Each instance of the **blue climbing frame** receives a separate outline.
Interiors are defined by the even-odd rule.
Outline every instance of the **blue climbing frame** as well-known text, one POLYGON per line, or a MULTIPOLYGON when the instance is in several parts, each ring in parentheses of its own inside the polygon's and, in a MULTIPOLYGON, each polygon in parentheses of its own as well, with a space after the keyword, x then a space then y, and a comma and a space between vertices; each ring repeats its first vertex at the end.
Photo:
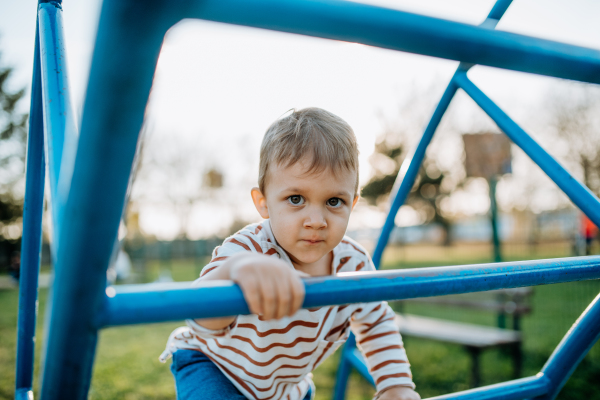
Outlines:
MULTIPOLYGON (((440 102, 413 156, 408 158, 398 178, 400 184, 373 257, 377 264, 387 243, 396 213, 410 191, 427 147, 454 94, 460 88, 470 95, 512 140, 532 158, 594 223, 600 225, 600 201, 584 186, 579 183, 467 78, 467 69, 476 64, 600 84, 600 51, 492 30, 512 1, 499 0, 481 27, 345 1, 281 0, 105 0, 102 9, 79 136, 71 102, 65 59, 61 1, 39 1, 28 147, 18 332, 16 399, 32 399, 33 355, 45 171, 48 170, 53 226, 52 257, 55 271, 46 328, 41 393, 43 399, 85 399, 89 390, 98 331, 109 326, 249 313, 238 286, 231 284, 193 289, 176 284, 152 289, 142 286, 126 286, 106 295, 106 272, 123 211, 144 114, 163 37, 167 30, 183 18, 194 18, 353 42, 453 60, 461 62, 440 102)), ((306 279, 305 307, 421 297, 600 278, 600 257, 581 257, 564 259, 352 274, 339 277, 306 279)), ((461 399, 553 399, 600 334, 600 302, 596 298, 561 342, 539 375, 441 397, 461 399)), ((347 375, 352 365, 369 379, 368 370, 350 339, 345 348, 335 398, 343 398, 347 375)))

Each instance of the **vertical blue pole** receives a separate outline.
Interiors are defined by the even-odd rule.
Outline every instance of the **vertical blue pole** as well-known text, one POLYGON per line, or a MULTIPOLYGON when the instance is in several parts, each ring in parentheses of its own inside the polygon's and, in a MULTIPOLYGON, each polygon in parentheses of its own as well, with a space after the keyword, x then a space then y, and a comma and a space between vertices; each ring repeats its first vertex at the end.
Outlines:
MULTIPOLYGON (((163 1, 138 1, 104 0, 96 39, 81 125, 81 133, 77 141, 72 166, 66 159, 68 152, 66 139, 58 186, 58 200, 64 202, 58 221, 58 243, 43 369, 41 395, 44 400, 87 399, 91 380, 99 327, 98 320, 106 298, 106 272, 121 218, 140 131, 164 34, 178 20, 172 12, 173 4, 163 1), (63 180, 66 168, 73 172, 68 180, 63 180)), ((40 32, 43 28, 42 20, 51 26, 53 22, 60 28, 60 16, 47 3, 40 7, 40 32)))
POLYGON ((19 286, 19 309, 17 331, 16 390, 15 399, 30 399, 32 395, 33 374, 37 309, 38 280, 40 261, 45 174, 43 121, 39 43, 39 31, 36 23, 35 43, 28 139, 26 169, 26 184, 23 215, 23 231, 21 247, 21 272, 19 286))
POLYGON ((59 3, 41 3, 38 12, 40 40, 40 54, 42 81, 42 90, 44 114, 44 130, 52 215, 53 234, 52 243, 53 258, 57 253, 57 243, 65 198, 68 193, 68 187, 77 140, 77 131, 70 93, 62 18, 62 10, 59 3))
POLYGON ((350 335, 343 348, 336 376, 336 382, 334 392, 333 400, 344 400, 346 392, 348 380, 352 369, 352 366, 350 360, 350 354, 356 346, 356 342, 354 334, 350 334, 350 335))

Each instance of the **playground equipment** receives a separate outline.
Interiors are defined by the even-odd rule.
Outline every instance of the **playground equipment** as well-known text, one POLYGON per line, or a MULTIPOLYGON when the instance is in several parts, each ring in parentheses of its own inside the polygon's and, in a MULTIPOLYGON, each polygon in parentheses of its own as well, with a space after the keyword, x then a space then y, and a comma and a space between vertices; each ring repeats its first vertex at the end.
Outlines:
MULTIPOLYGON (((32 399, 33 353, 45 170, 47 164, 52 209, 54 278, 45 341, 41 394, 43 399, 85 399, 89 388, 98 330, 108 326, 243 314, 249 312, 238 287, 233 284, 197 289, 172 284, 160 289, 138 287, 106 291, 106 272, 122 215, 139 134, 163 37, 168 29, 183 18, 195 18, 353 42, 461 61, 412 156, 408 157, 399 174, 400 184, 372 259, 378 265, 392 229, 396 213, 410 191, 428 145, 455 92, 460 88, 466 92, 557 184, 596 225, 600 225, 600 201, 559 164, 467 78, 467 70, 476 64, 600 84, 600 51, 494 30, 495 25, 512 1, 499 0, 480 27, 361 4, 336 0, 148 0, 104 0, 79 135, 67 80, 61 2, 40 0, 38 10, 28 146, 18 331, 16 399, 32 399)), ((404 299, 600 278, 600 256, 563 259, 352 274, 346 276, 307 279, 304 308, 369 301, 404 299)), ((449 395, 436 399, 553 399, 600 334, 600 299, 596 298, 569 331, 538 375, 449 395)), ((370 380, 368 371, 349 339, 338 374, 336 398, 341 400, 350 368, 354 366, 370 380)))

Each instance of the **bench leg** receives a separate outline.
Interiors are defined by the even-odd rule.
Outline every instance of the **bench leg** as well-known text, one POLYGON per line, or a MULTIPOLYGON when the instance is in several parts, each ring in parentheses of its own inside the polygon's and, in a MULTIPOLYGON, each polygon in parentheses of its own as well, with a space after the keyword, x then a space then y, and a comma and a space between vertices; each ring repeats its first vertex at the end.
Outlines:
POLYGON ((522 348, 521 343, 517 343, 513 346, 512 350, 513 354, 513 379, 517 379, 521 377, 522 361, 522 348))
POLYGON ((467 346, 466 348, 471 356, 472 363, 471 368, 471 387, 475 388, 480 386, 481 382, 480 371, 480 364, 479 360, 480 352, 480 348, 467 346))

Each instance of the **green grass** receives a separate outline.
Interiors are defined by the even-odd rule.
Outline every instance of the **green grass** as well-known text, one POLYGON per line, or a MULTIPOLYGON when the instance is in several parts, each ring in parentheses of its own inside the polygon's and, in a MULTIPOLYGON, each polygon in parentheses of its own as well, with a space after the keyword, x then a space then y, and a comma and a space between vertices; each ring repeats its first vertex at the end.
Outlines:
MULTIPOLYGON (((161 364, 158 360, 169 334, 180 322, 106 329, 101 332, 89 398, 93 400, 108 399, 175 399, 174 384, 167 364, 161 364)), ((523 318, 524 344, 524 361, 523 376, 530 376, 537 373, 561 338, 591 300, 600 290, 600 281, 588 281, 535 287, 533 298, 533 313, 523 318)), ((469 388, 470 372, 470 357, 461 347, 427 340, 407 337, 405 343, 418 390, 424 398, 469 388)), ((0 399, 8 399, 13 397, 18 292, 14 290, 0 291, 0 399)), ((404 254, 395 261, 387 254, 387 266, 408 267, 458 264, 489 261, 484 250, 475 248, 461 253, 454 249, 444 249, 428 252, 422 249, 404 249, 404 254), (420 257, 424 253, 429 253, 429 260, 420 257)), ((564 400, 577 399, 600 399, 600 347, 596 345, 571 378, 559 398, 564 400)), ((406 312, 485 325, 495 325, 496 317, 490 313, 413 303, 404 305, 406 312)), ((491 384, 512 379, 512 359, 500 349, 484 351, 481 362, 483 384, 491 384)), ((148 263, 143 277, 138 269, 138 277, 146 282, 158 278, 161 268, 170 268, 174 280, 192 280, 198 275, 200 262, 173 261, 169 267, 156 262, 148 263)), ((339 351, 314 372, 318 400, 330 399, 333 391, 337 364, 340 355, 339 351)), ((362 378, 354 374, 349 384, 348 400, 367 400, 372 398, 373 390, 362 378)), ((562 256, 565 250, 557 246, 538 250, 533 258, 562 256)), ((40 292, 40 316, 44 315, 47 291, 43 288, 40 292)), ((41 328, 38 324, 38 338, 36 360, 36 377, 39 377, 38 365, 41 341, 41 328)), ((39 382, 34 382, 35 389, 39 388, 39 382)))

